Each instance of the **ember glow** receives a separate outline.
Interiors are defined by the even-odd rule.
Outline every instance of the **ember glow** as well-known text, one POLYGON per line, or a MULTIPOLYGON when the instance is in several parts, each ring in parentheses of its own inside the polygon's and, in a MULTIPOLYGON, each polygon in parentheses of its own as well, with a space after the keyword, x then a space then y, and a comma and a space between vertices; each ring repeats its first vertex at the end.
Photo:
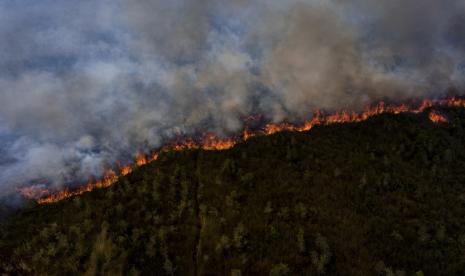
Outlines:
POLYGON ((432 109, 427 117, 434 123, 447 123, 447 118, 435 109, 435 107, 465 107, 465 99, 457 98, 449 98, 441 100, 425 100, 418 104, 387 105, 383 102, 367 108, 362 112, 347 111, 345 110, 331 114, 326 115, 320 111, 315 112, 313 118, 301 124, 279 123, 270 123, 257 130, 251 130, 246 127, 241 134, 233 137, 225 138, 218 137, 211 133, 205 134, 199 138, 186 138, 173 143, 169 143, 158 151, 148 154, 138 153, 135 158, 134 164, 120 167, 118 172, 109 169, 105 174, 102 179, 89 182, 73 190, 67 189, 60 191, 55 191, 49 190, 40 185, 34 185, 21 188, 18 190, 24 197, 35 200, 40 204, 50 204, 97 189, 105 188, 110 186, 117 182, 120 177, 128 175, 136 168, 147 164, 156 161, 160 152, 175 151, 179 151, 191 149, 216 150, 226 150, 231 148, 238 143, 245 141, 252 137, 267 135, 271 135, 279 132, 288 131, 302 132, 307 131, 318 125, 328 125, 332 124, 360 122, 374 116, 387 113, 391 114, 410 113, 420 113, 429 108, 432 109))
POLYGON ((433 110, 434 111, 431 111, 429 115, 429 119, 433 122, 438 123, 447 123, 448 121, 446 117, 438 112, 433 110))

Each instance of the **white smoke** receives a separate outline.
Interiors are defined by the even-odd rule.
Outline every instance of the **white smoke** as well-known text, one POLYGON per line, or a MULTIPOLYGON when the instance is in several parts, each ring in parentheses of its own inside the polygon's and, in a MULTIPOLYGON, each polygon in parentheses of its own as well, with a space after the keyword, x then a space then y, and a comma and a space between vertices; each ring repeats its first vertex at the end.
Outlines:
POLYGON ((314 109, 358 108, 379 99, 400 100, 415 97, 439 97, 450 87, 462 88, 465 44, 465 3, 459 0, 379 0, 325 0, 197 0, 131 0, 35 1, 0 1, 0 146, 0 194, 9 194, 19 185, 45 180, 47 184, 56 187, 101 174, 104 167, 118 160, 131 158, 137 150, 157 147, 171 137, 207 128, 219 134, 231 133, 242 129, 242 116, 260 112, 273 121, 309 116, 314 109))

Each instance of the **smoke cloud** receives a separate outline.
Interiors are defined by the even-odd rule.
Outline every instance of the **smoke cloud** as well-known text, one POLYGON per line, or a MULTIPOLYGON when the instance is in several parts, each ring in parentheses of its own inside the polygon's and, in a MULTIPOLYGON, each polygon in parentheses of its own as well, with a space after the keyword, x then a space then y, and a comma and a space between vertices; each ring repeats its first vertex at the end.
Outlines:
POLYGON ((274 121, 306 117, 316 108, 331 110, 343 108, 358 108, 381 99, 401 100, 409 98, 441 97, 450 86, 461 89, 463 85, 465 62, 465 1, 459 0, 254 0, 175 0, 171 1, 153 0, 72 0, 15 1, 0 1, 0 142, 0 196, 10 195, 20 185, 35 183, 56 188, 100 175, 105 167, 119 160, 129 160, 137 150, 157 147, 172 136, 191 133, 201 128, 223 135, 242 129, 242 116, 259 113, 274 121))

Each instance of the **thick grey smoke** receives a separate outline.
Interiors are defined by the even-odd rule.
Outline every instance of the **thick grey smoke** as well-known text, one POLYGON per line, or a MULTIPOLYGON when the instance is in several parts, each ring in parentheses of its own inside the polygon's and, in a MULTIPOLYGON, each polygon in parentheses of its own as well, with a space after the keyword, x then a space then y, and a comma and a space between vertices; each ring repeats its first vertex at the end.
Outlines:
POLYGON ((464 79, 465 27, 465 0, 257 0, 253 1, 239 0, 91 0, 73 1, 69 0, 15 1, 0 1, 0 162, 0 195, 11 194, 18 185, 37 183, 57 187, 99 175, 105 166, 132 156, 137 150, 156 147, 172 136, 191 133, 200 128, 211 130, 221 135, 238 131, 242 126, 241 117, 254 113, 261 113, 275 121, 309 116, 314 109, 358 108, 380 99, 400 100, 415 97, 439 97, 450 87, 462 88, 464 79))

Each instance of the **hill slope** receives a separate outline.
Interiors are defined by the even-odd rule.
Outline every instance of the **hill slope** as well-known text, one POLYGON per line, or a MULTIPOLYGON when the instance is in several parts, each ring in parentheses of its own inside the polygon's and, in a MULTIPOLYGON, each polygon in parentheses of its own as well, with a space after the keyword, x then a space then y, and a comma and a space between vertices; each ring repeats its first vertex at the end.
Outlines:
POLYGON ((443 110, 451 123, 443 125, 430 123, 426 114, 381 115, 360 123, 317 127, 306 133, 281 133, 271 136, 254 138, 227 151, 204 151, 198 150, 165 153, 155 162, 138 169, 108 189, 98 190, 48 206, 31 206, 14 215, 0 229, 0 272, 42 275, 166 275, 377 275, 422 275, 459 275, 465 270, 465 112, 462 108, 443 110))

